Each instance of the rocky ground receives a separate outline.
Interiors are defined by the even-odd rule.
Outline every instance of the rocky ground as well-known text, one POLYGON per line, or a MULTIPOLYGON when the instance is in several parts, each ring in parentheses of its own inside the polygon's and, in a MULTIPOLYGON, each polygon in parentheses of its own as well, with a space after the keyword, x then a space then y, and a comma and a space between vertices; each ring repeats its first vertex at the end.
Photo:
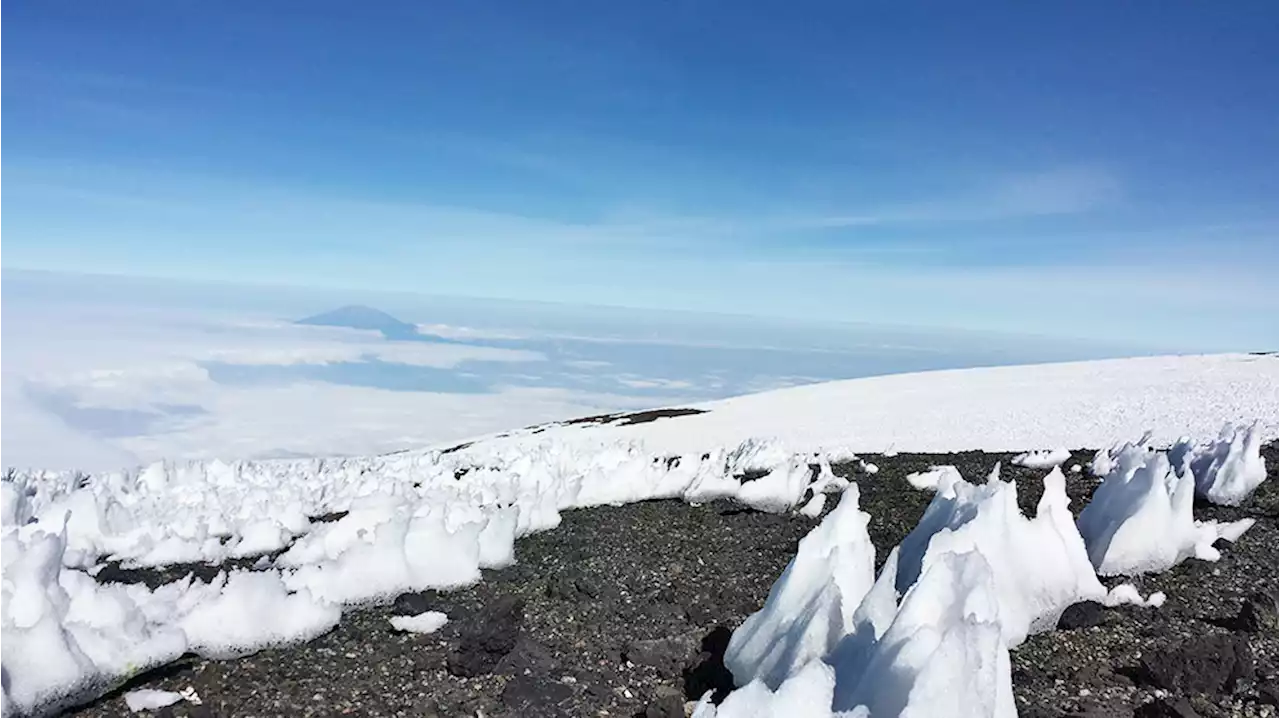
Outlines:
MULTIPOLYGON (((686 704, 708 690, 725 691, 732 686, 720 659, 731 630, 756 609, 814 521, 803 517, 763 514, 725 503, 690 506, 674 500, 567 512, 560 528, 519 541, 516 566, 487 573, 479 585, 448 593, 404 594, 391 604, 350 611, 336 630, 305 645, 265 651, 237 660, 213 661, 192 657, 138 678, 117 691, 73 712, 81 717, 125 715, 124 690, 146 687, 174 690, 193 687, 204 702, 198 706, 183 703, 161 712, 179 716, 645 716, 652 718, 685 716, 686 704), (388 616, 442 610, 451 621, 434 635, 393 632, 388 616)), ((1243 508, 1196 506, 1198 518, 1257 518, 1257 524, 1215 564, 1190 560, 1170 571, 1137 581, 1142 593, 1163 590, 1169 599, 1161 609, 1077 605, 1066 614, 1059 630, 1033 637, 1012 653, 1014 690, 1022 716, 1277 716, 1277 523, 1276 444, 1265 449, 1270 479, 1243 508)), ((1004 477, 1017 479, 1024 511, 1033 512, 1044 472, 1008 466, 1009 454, 968 453, 940 455, 865 456, 881 470, 869 477, 854 464, 835 467, 837 473, 857 479, 880 560, 914 526, 931 495, 911 489, 903 477, 934 464, 954 464, 969 478, 985 476, 997 460, 1005 463, 1004 477)), ((1073 509, 1079 511, 1097 482, 1086 473, 1067 474, 1073 509)), ((163 581, 174 573, 103 571, 99 580, 163 581)), ((1087 464, 1093 452, 1080 451, 1071 463, 1087 464)))

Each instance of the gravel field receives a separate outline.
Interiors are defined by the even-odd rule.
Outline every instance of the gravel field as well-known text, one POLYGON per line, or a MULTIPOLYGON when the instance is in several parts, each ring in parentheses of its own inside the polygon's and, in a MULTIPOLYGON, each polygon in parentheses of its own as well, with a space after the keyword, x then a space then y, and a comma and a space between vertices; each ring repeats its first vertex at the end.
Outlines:
MULTIPOLYGON (((485 573, 484 581, 465 590, 401 595, 394 603, 351 610, 337 629, 305 645, 264 651, 236 660, 214 661, 191 657, 133 680, 127 686, 73 712, 77 716, 128 716, 122 692, 134 688, 195 689, 203 704, 181 703, 157 713, 178 716, 637 716, 677 718, 706 690, 732 687, 719 659, 732 629, 758 608, 814 519, 764 514, 719 501, 695 507, 674 500, 568 511, 560 528, 518 541, 516 566, 485 573), (451 621, 434 635, 393 632, 389 616, 443 610, 451 621)), ((1079 605, 1068 611, 1059 630, 1033 637, 1011 653, 1015 693, 1022 716, 1277 716, 1277 455, 1275 441, 1264 448, 1270 478, 1242 508, 1196 506, 1197 518, 1256 518, 1257 524, 1215 564, 1189 560, 1170 571, 1136 581, 1142 593, 1165 591, 1169 601, 1160 609, 1079 605)), ((1018 483, 1023 510, 1033 512, 1044 471, 1011 467, 1008 454, 966 453, 938 455, 863 456, 881 470, 866 476, 857 463, 835 466, 836 473, 857 480, 880 562, 914 525, 931 497, 907 485, 905 475, 935 464, 955 464, 969 480, 984 477, 998 460, 1018 483)), ((186 573, 177 568, 162 572, 104 571, 98 579, 161 582, 186 573)), ((1086 473, 1067 474, 1073 510, 1078 512, 1098 482, 1086 473)), ((1072 462, 1087 466, 1093 451, 1077 451, 1072 462)))

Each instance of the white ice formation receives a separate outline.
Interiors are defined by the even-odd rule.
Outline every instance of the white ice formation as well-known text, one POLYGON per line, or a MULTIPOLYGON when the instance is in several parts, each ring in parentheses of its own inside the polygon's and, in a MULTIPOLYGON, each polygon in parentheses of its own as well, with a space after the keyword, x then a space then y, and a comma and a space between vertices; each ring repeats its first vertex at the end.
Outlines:
POLYGON ((1163 571, 1190 557, 1211 561, 1217 560, 1221 554, 1212 544, 1220 538, 1233 542, 1253 524, 1253 518, 1221 524, 1215 521, 1197 521, 1193 514, 1195 479, 1189 472, 1179 474, 1173 469, 1166 454, 1136 445, 1127 445, 1112 453, 1109 471, 1081 513, 1077 523, 1088 550, 1089 558, 1099 575, 1131 575, 1163 571))

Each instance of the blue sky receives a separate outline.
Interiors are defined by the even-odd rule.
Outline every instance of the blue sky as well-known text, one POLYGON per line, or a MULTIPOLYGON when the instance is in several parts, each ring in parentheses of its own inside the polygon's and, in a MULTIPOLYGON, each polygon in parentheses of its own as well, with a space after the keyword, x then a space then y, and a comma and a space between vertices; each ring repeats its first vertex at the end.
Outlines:
POLYGON ((5 267, 239 281, 1024 332, 1204 349, 1277 348, 1276 7, 1274 3, 638 3, 307 3, 197 3, 156 1, 101 4, 50 2, 7 5, 3 41, 5 267))

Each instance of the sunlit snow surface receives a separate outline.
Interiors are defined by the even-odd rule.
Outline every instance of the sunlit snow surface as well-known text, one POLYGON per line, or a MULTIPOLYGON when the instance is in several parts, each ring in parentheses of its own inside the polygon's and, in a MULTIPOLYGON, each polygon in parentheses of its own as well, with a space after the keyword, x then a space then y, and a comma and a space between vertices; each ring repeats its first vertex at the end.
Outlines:
MULTIPOLYGON (((946 452, 970 450, 1019 451, 1049 447, 1105 447, 1152 430, 1154 443, 1167 446, 1182 436, 1216 437, 1226 423, 1259 423, 1261 436, 1268 440, 1277 436, 1278 361, 1273 355, 1203 355, 1146 358, 938 371, 856 379, 790 388, 697 405, 709 413, 671 421, 580 431, 548 431, 546 435, 581 443, 603 435, 613 439, 641 438, 652 451, 680 454, 711 446, 734 445, 749 437, 773 437, 796 450, 822 450, 844 445, 855 451, 946 452)), ((527 437, 517 431, 507 442, 523 443, 527 437)))
MULTIPOLYGON (((701 405, 705 413, 623 425, 571 424, 478 439, 468 445, 354 459, 171 463, 116 473, 17 472, 3 483, 5 709, 48 707, 98 694, 128 675, 191 651, 217 658, 313 637, 338 623, 342 606, 394 596, 401 591, 456 586, 479 580, 479 569, 511 563, 515 538, 557 526, 562 510, 667 496, 694 502, 728 496, 761 509, 781 511, 819 504, 821 495, 845 490, 828 465, 863 451, 1024 450, 1037 447, 1107 447, 1152 429, 1155 445, 1218 435, 1225 422, 1253 424, 1253 434, 1235 442, 1233 433, 1186 456, 1208 456, 1217 473, 1201 482, 1235 496, 1253 480, 1257 443, 1277 436, 1277 365, 1275 357, 1234 355, 1126 360, 903 375, 803 387, 701 405), (106 559, 142 566, 254 556, 288 548, 265 571, 232 571, 207 584, 187 580, 160 587, 97 585, 87 572, 106 559)), ((880 717, 913 705, 925 715, 930 701, 961 685, 984 716, 1010 709, 1007 647, 1056 620, 1056 613, 1078 597, 1104 598, 1092 570, 1102 566, 1090 522, 1071 523, 1057 472, 1049 477, 1035 518, 1018 513, 1013 486, 994 478, 976 485, 943 471, 929 513, 892 559, 895 581, 858 578, 854 587, 831 581, 832 567, 863 562, 876 549, 847 530, 831 528, 802 559, 804 582, 778 594, 808 596, 809 618, 786 618, 797 606, 775 606, 763 630, 805 630, 791 659, 743 662, 768 668, 755 707, 792 695, 830 713, 831 704, 880 717), (1057 546, 1056 558, 1038 564, 990 539, 1011 531, 1025 538, 1027 552, 1040 542, 1057 546), (820 548, 827 540, 849 544, 841 559, 820 548), (819 634, 807 629, 819 614, 833 616, 819 634), (879 685, 910 685, 909 694, 887 695, 879 685), (812 665, 830 650, 835 672, 812 665)), ((1192 555, 1212 560, 1179 512, 1183 496, 1150 491, 1114 491, 1115 499, 1092 510, 1139 571, 1192 555)), ((1168 486, 1165 455, 1142 447, 1143 461, 1153 486, 1168 486)), ((863 517, 851 492, 825 522, 863 517)), ((1121 475, 1140 463, 1115 452, 1121 475)), ((748 701, 736 698, 720 708, 724 717, 748 701)), ((1180 474, 1188 496, 1197 479, 1180 474)))

